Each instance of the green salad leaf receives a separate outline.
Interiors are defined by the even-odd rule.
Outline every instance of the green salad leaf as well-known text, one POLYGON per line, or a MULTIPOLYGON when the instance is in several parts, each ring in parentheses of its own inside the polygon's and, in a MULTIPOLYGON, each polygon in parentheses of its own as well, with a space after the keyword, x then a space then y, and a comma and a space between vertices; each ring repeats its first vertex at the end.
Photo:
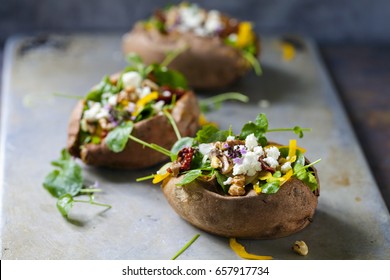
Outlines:
POLYGON ((66 149, 62 149, 60 158, 51 164, 56 168, 46 176, 43 183, 43 187, 53 196, 57 198, 57 208, 62 215, 67 218, 70 211, 76 202, 88 203, 94 205, 102 206, 107 208, 111 208, 111 205, 99 203, 94 200, 92 194, 101 190, 85 187, 81 166, 77 164, 66 149), (82 200, 76 200, 73 198, 82 194, 87 194, 91 197, 88 201, 82 200))
POLYGON ((121 124, 109 132, 105 139, 105 142, 110 150, 116 153, 123 151, 126 146, 127 143, 134 126, 134 122, 126 122, 121 124))
POLYGON ((205 125, 197 132, 195 140, 199 143, 210 143, 218 141, 225 141, 226 139, 230 134, 229 130, 220 130, 214 126, 212 125, 205 125))
POLYGON ((153 67, 151 73, 156 79, 157 83, 161 85, 167 85, 173 88, 178 88, 187 89, 188 87, 186 78, 180 73, 176 71, 169 69, 166 67, 157 64, 153 64, 152 67, 153 67))
POLYGON ((186 185, 192 182, 201 176, 202 176, 202 170, 198 169, 193 169, 195 170, 191 170, 186 173, 183 178, 177 185, 182 186, 182 185, 186 185))
POLYGON ((53 196, 58 198, 65 194, 75 195, 78 194, 83 186, 83 179, 82 170, 80 166, 72 159, 69 153, 65 148, 61 152, 61 157, 57 160, 52 162, 52 165, 57 167, 45 177, 43 184, 44 188, 48 190, 53 196))

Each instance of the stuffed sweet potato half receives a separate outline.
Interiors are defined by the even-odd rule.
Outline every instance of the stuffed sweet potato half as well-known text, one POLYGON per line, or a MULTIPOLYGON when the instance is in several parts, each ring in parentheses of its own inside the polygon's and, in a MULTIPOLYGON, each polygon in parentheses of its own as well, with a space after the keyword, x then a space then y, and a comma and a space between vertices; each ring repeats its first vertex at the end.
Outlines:
POLYGON ((69 121, 67 146, 70 154, 81 159, 85 163, 90 165, 129 169, 137 169, 152 166, 167 159, 167 156, 150 149, 146 149, 141 145, 128 139, 130 134, 149 143, 154 143, 169 150, 177 140, 177 136, 171 125, 172 118, 182 136, 193 136, 198 128, 199 110, 197 99, 193 92, 187 89, 185 78, 179 73, 156 64, 145 66, 137 56, 132 56, 128 67, 119 73, 106 77, 87 94, 85 98, 79 101, 72 113, 69 121))
POLYGON ((182 53, 171 62, 170 67, 184 73, 191 87, 202 89, 212 89, 226 87, 242 76, 252 67, 258 72, 260 71, 257 56, 259 52, 259 42, 250 22, 242 22, 214 10, 207 11, 194 4, 182 3, 168 8, 156 11, 151 18, 143 22, 136 23, 132 30, 123 36, 123 49, 125 53, 136 52, 148 63, 162 62, 167 53, 182 50, 182 53))
MULTIPOLYGON (((274 143, 268 142, 264 135, 269 127, 265 115, 259 115, 255 122, 250 122, 245 125, 239 135, 235 135, 230 131, 222 131, 208 125, 198 131, 196 138, 183 138, 174 145, 172 157, 173 161, 163 166, 153 177, 154 183, 162 182, 162 190, 167 200, 172 207, 181 217, 200 229, 220 236, 259 239, 277 238, 289 235, 303 229, 311 222, 316 209, 319 192, 319 182, 317 173, 313 166, 318 161, 311 163, 303 156, 305 150, 297 146, 295 139, 291 140, 288 146, 284 146, 274 143)), ((302 134, 302 129, 295 127, 293 131, 302 134)))

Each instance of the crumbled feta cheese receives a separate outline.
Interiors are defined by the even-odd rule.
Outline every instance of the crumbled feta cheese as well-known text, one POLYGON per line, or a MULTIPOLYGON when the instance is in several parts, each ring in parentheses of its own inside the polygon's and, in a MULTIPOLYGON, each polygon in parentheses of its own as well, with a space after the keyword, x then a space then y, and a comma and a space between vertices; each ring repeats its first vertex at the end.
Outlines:
POLYGON ((283 173, 287 173, 288 171, 292 169, 291 164, 292 163, 288 161, 284 163, 281 167, 281 172, 283 173))
POLYGON ((201 26, 201 25, 205 18, 205 13, 196 5, 192 5, 187 7, 182 7, 179 9, 179 13, 181 26, 184 26, 190 29, 194 29, 199 26, 201 26))
POLYGON ((267 156, 272 158, 276 160, 279 158, 280 154, 280 152, 278 148, 274 146, 272 146, 268 148, 265 148, 265 152, 267 155, 267 156))
POLYGON ((279 164, 277 160, 272 157, 268 157, 264 159, 264 163, 265 162, 272 168, 277 168, 275 167, 279 166, 279 164))
POLYGON ((235 140, 235 136, 234 136, 230 135, 232 136, 228 136, 226 140, 227 141, 234 141, 235 140))
POLYGON ((252 176, 256 174, 256 172, 262 171, 261 170, 261 165, 258 160, 259 156, 256 153, 248 151, 247 153, 243 155, 242 160, 243 158, 242 163, 238 163, 233 166, 233 175, 237 175, 244 174, 242 175, 252 176))
POLYGON ((102 107, 100 103, 98 102, 94 102, 90 108, 84 112, 83 118, 87 120, 85 121, 96 121, 99 119, 103 118, 107 118, 109 117, 109 113, 108 109, 102 107))
POLYGON ((264 155, 264 152, 262 146, 256 146, 255 148, 254 146, 253 152, 259 156, 259 157, 264 155))
POLYGON ((122 75, 122 81, 125 88, 129 87, 133 87, 138 88, 140 85, 142 81, 142 77, 141 76, 138 72, 132 71, 128 72, 127 72, 122 75))
POLYGON ((85 132, 89 131, 88 130, 87 122, 86 119, 82 118, 84 119, 81 119, 80 126, 81 130, 85 132))
POLYGON ((211 143, 203 143, 199 144, 199 152, 204 155, 208 155, 213 148, 215 146, 211 143))
POLYGON ((258 144, 257 139, 253 133, 249 135, 248 135, 245 140, 245 145, 249 151, 253 151, 254 148, 258 146, 258 144))
POLYGON ((228 36, 229 41, 236 42, 237 41, 237 37, 238 37, 236 33, 233 33, 228 36))
POLYGON ((141 99, 151 93, 151 88, 147 86, 146 86, 142 88, 137 88, 136 92, 137 92, 139 98, 141 99))
POLYGON ((162 100, 161 100, 157 102, 153 105, 153 109, 157 112, 161 112, 163 107, 165 104, 166 103, 162 100))
POLYGON ((232 177, 228 177, 226 181, 223 182, 224 185, 231 185, 233 180, 233 178, 232 177))
POLYGON ((108 104, 112 106, 116 106, 117 104, 117 95, 113 95, 109 97, 108 100, 108 104))
POLYGON ((221 29, 222 29, 223 26, 220 18, 220 14, 218 11, 214 10, 210 10, 208 13, 208 15, 204 25, 204 28, 207 33, 208 34, 212 34, 221 29))
POLYGON ((171 92, 166 90, 162 92, 162 96, 165 97, 170 97, 171 96, 171 92))

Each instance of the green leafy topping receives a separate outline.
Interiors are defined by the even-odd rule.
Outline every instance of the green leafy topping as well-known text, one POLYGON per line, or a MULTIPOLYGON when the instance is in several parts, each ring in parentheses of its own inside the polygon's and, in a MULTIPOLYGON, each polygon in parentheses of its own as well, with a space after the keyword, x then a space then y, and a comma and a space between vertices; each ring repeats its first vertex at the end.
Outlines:
POLYGON ((237 92, 229 92, 221 94, 208 98, 199 101, 200 108, 203 113, 209 112, 211 109, 217 110, 221 108, 223 102, 231 100, 239 101, 245 103, 246 103, 250 100, 247 96, 237 92))
POLYGON ((309 168, 320 161, 321 160, 318 160, 307 165, 303 165, 305 164, 305 159, 302 153, 298 151, 297 154, 297 159, 293 168, 294 175, 293 176, 305 183, 312 191, 316 190, 318 187, 318 183, 315 176, 314 177, 314 172, 310 171, 309 168))
POLYGON ((167 85, 173 88, 179 88, 186 89, 188 88, 187 83, 187 81, 184 76, 180 73, 176 71, 168 69, 168 68, 157 64, 153 64, 152 66, 153 68, 152 73, 156 79, 157 83, 161 85, 167 85))
POLYGON ((280 186, 280 181, 276 180, 274 181, 266 182, 265 184, 261 186, 262 190, 262 193, 268 194, 272 194, 277 192, 279 190, 280 186))
POLYGON ((58 198, 57 203, 57 208, 61 214, 65 217, 67 217, 70 211, 74 204, 73 196, 67 193, 58 198))
POLYGON ((224 184, 224 183, 227 179, 228 177, 224 175, 217 171, 215 171, 216 178, 218 183, 221 187, 224 192, 224 193, 228 193, 229 188, 230 187, 224 184))
POLYGON ((109 132, 106 138, 105 137, 105 141, 107 145, 110 150, 116 153, 123 151, 126 146, 127 143, 130 135, 133 129, 134 125, 132 122, 126 122, 121 124, 109 132))
POLYGON ((257 76, 259 76, 262 74, 262 70, 259 62, 257 58, 252 52, 253 51, 243 50, 242 51, 242 56, 243 56, 245 60, 247 60, 254 70, 257 76))
POLYGON ((83 185, 83 177, 81 168, 75 161, 71 159, 69 152, 64 148, 61 152, 61 157, 57 160, 52 162, 52 165, 56 167, 56 169, 49 173, 44 180, 43 184, 44 188, 48 190, 51 195, 58 198, 65 194, 69 194, 73 196, 79 193, 83 185))
POLYGON ((111 208, 111 205, 99 203, 94 201, 92 194, 101 190, 98 189, 87 188, 84 184, 84 180, 81 168, 71 156, 67 150, 63 148, 60 158, 57 160, 52 162, 52 164, 56 169, 49 173, 45 178, 43 184, 44 188, 53 196, 57 198, 57 208, 64 217, 68 217, 69 212, 73 207, 75 202, 90 203, 88 204, 102 206, 107 208, 111 208), (87 194, 91 197, 88 201, 80 200, 75 200, 74 197, 83 194, 87 194))
POLYGON ((177 185, 181 186, 186 185, 192 182, 201 176, 202 176, 202 170, 196 169, 192 170, 191 170, 186 173, 183 178, 177 185))
POLYGON ((179 151, 186 147, 192 147, 194 140, 193 138, 189 137, 184 137, 175 142, 176 143, 172 146, 171 150, 171 154, 174 155, 172 160, 172 157, 171 159, 173 162, 176 158, 176 154, 177 155, 179 151))
POLYGON ((200 235, 201 234, 196 234, 190 241, 183 246, 184 247, 180 249, 174 256, 174 257, 171 258, 171 260, 175 260, 176 259, 189 247, 197 240, 200 235))
POLYGON ((228 136, 230 135, 228 130, 220 130, 214 126, 212 125, 205 125, 197 132, 195 140, 199 143, 210 143, 218 141, 225 141, 228 136))
POLYGON ((102 97, 103 93, 108 92, 115 93, 119 92, 119 88, 112 84, 109 76, 105 76, 99 84, 86 95, 85 99, 88 101, 91 100, 89 101, 101 102, 102 97))
POLYGON ((268 130, 268 121, 265 114, 259 114, 256 119, 255 122, 249 122, 244 125, 240 133, 239 138, 243 140, 250 134, 254 134, 258 141, 260 145, 264 146, 267 145, 267 140, 265 136, 265 135, 268 130))

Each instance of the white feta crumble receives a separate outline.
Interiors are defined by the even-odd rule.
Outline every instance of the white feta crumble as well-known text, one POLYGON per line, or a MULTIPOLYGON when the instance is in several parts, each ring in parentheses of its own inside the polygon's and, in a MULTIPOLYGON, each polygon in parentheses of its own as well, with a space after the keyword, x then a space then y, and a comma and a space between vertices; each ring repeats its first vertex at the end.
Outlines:
POLYGON ((212 143, 203 143, 199 144, 199 152, 204 155, 208 155, 213 148, 214 147, 212 143))
POLYGON ((94 102, 91 107, 84 112, 83 118, 87 120, 85 121, 96 121, 102 118, 108 118, 109 116, 109 111, 105 108, 103 108, 99 102, 94 102))
POLYGON ((109 97, 108 100, 108 104, 112 106, 116 106, 117 104, 117 95, 113 95, 109 97))
POLYGON ((125 88, 129 87, 133 87, 138 88, 140 85, 142 81, 142 77, 141 76, 138 72, 132 71, 128 72, 127 72, 122 75, 122 81, 125 88))
POLYGON ((226 181, 223 182, 224 185, 231 185, 233 180, 233 178, 232 177, 228 177, 226 181))
POLYGON ((233 33, 228 36, 229 41, 236 42, 237 41, 237 37, 238 37, 236 33, 233 33))
POLYGON ((165 97, 170 97, 171 96, 171 92, 166 90, 162 92, 162 96, 165 97))
POLYGON ((181 20, 180 25, 189 29, 194 29, 197 27, 201 26, 201 25, 205 18, 205 13, 199 9, 200 8, 196 5, 192 5, 188 7, 181 7, 179 11, 180 20, 181 20))
POLYGON ((281 172, 285 174, 286 173, 290 170, 292 169, 291 164, 292 163, 288 161, 284 163, 281 167, 281 172))
POLYGON ((275 167, 279 166, 279 164, 277 160, 272 157, 268 157, 264 159, 264 163, 265 162, 272 168, 277 168, 275 167))
POLYGON ((223 27, 222 23, 220 19, 220 14, 218 11, 214 10, 210 10, 208 13, 208 15, 204 25, 204 28, 207 34, 211 34, 214 33, 223 27))
POLYGON ((136 104, 132 102, 129 102, 127 106, 127 110, 130 112, 134 112, 135 108, 136 108, 136 104))
POLYGON ((231 135, 232 136, 228 136, 226 139, 226 141, 234 141, 235 140, 235 136, 231 135))
POLYGON ((151 93, 151 88, 147 86, 146 86, 142 88, 137 88, 136 91, 138 95, 139 98, 141 99, 151 93))
POLYGON ((261 165, 258 160, 259 156, 256 153, 249 151, 243 155, 242 158, 242 164, 238 163, 233 166, 233 176, 242 174, 244 175, 251 176, 257 174, 255 173, 261 171, 261 165))
POLYGON ((265 148, 265 152, 267 155, 267 157, 270 157, 276 160, 279 158, 280 154, 280 152, 278 148, 274 146, 272 146, 268 148, 265 148))
POLYGON ((258 144, 257 139, 253 133, 249 135, 248 135, 245 140, 245 145, 249 151, 253 151, 254 148, 258 146, 258 144))
POLYGON ((264 152, 262 146, 256 146, 258 147, 254 147, 253 152, 259 156, 259 157, 264 155, 264 152))
POLYGON ((165 104, 166 103, 162 100, 161 100, 157 102, 153 105, 153 109, 157 112, 161 112, 163 107, 165 104))

